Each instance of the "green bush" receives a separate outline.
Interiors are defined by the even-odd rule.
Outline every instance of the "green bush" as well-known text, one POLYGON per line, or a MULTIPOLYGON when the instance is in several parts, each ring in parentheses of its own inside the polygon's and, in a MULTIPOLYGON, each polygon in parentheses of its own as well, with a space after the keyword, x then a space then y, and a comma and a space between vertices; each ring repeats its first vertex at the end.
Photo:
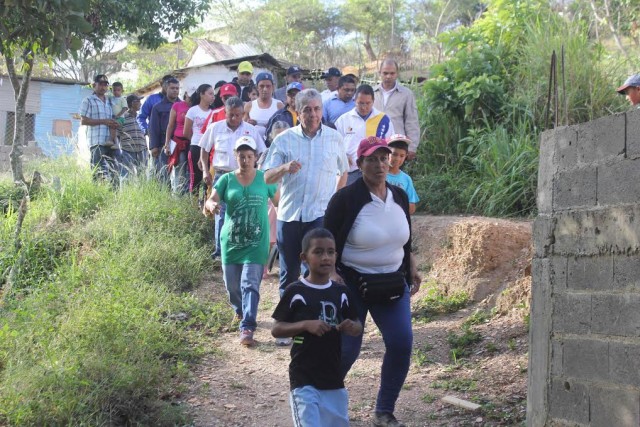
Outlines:
POLYGON ((570 22, 551 10, 548 3, 540 0, 528 2, 493 0, 486 13, 468 28, 457 28, 438 36, 448 59, 431 67, 431 78, 419 89, 418 104, 420 121, 424 136, 417 154, 418 160, 406 170, 413 177, 420 200, 418 210, 433 213, 468 213, 492 216, 529 216, 535 214, 539 138, 549 119, 550 128, 556 119, 559 125, 582 122, 627 109, 624 99, 612 90, 626 77, 621 60, 607 55, 607 50, 593 43, 585 26, 579 22, 570 22), (558 100, 558 114, 547 112, 549 88, 549 67, 553 50, 557 52, 558 100), (563 82, 561 50, 564 45, 564 83, 563 82))
POLYGON ((463 291, 448 293, 443 290, 434 282, 427 282, 424 286, 427 290, 426 295, 413 303, 413 317, 417 319, 429 321, 434 315, 445 314, 455 312, 466 306, 469 301, 469 297, 468 293, 463 291))
POLYGON ((453 360, 455 362, 461 358, 467 357, 471 354, 471 350, 474 345, 482 340, 481 336, 478 332, 474 331, 468 326, 462 328, 462 333, 458 334, 451 332, 447 337, 447 341, 451 348, 450 352, 453 360))
POLYGON ((21 235, 22 246, 16 249, 13 242, 17 214, 9 209, 0 220, 0 245, 7 249, 0 258, 4 280, 12 267, 16 273, 11 293, 4 289, 4 305, 0 306, 0 425, 175 425, 188 423, 182 408, 171 404, 171 397, 178 392, 187 372, 184 366, 201 355, 200 344, 204 333, 218 333, 229 311, 224 304, 206 305, 181 292, 201 282, 209 264, 208 235, 212 224, 195 209, 188 198, 174 197, 157 183, 141 180, 114 192, 109 187, 92 181, 91 175, 67 159, 44 166, 45 187, 41 197, 31 203, 21 235))
POLYGON ((468 200, 467 211, 480 213, 489 216, 523 216, 532 214, 535 209, 538 161, 538 144, 533 132, 525 122, 510 129, 498 124, 492 130, 489 126, 470 133, 466 140, 468 146, 465 160, 471 165, 469 172, 477 183, 475 190, 468 200))

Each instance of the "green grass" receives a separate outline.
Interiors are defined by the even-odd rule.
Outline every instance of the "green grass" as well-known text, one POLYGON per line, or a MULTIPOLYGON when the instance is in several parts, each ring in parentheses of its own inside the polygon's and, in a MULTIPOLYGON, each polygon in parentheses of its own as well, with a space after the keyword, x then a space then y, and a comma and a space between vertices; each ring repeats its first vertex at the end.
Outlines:
POLYGON ((423 286, 428 289, 426 295, 415 302, 413 309, 413 315, 416 320, 429 322, 434 316, 444 314, 456 312, 467 305, 469 301, 469 294, 463 291, 459 292, 453 292, 449 294, 439 288, 435 282, 429 282, 423 286))
POLYGON ((477 390, 477 382, 475 379, 459 378, 450 379, 435 381, 431 384, 431 388, 438 389, 457 391, 473 391, 477 390))
POLYGON ((473 314, 468 317, 463 323, 462 326, 463 328, 467 327, 486 323, 493 317, 493 313, 490 311, 480 309, 476 309, 473 314))
POLYGON ((4 304, 0 308, 0 425, 175 425, 189 422, 181 406, 172 404, 172 397, 183 393, 189 365, 204 353, 203 340, 219 331, 228 318, 228 309, 221 304, 204 304, 185 292, 202 281, 209 263, 207 228, 211 226, 186 198, 175 198, 157 183, 140 180, 115 192, 105 185, 93 182, 89 171, 79 168, 73 159, 64 159, 39 166, 44 178, 43 190, 30 204, 20 236, 22 247, 16 249, 14 238, 16 212, 9 208, 0 219, 0 246, 4 249, 0 258, 4 304), (6 281, 10 269, 15 272, 10 289, 6 281))
POLYGON ((426 344, 420 348, 415 348, 413 352, 413 361, 416 366, 421 367, 434 362, 429 358, 428 353, 433 348, 430 344, 426 344))
POLYGON ((451 333, 448 335, 447 340, 451 348, 451 355, 454 362, 464 357, 468 357, 469 356, 474 345, 482 340, 481 335, 477 332, 473 331, 470 327, 463 327, 461 334, 451 333))
POLYGON ((435 402, 437 400, 437 396, 427 393, 428 394, 424 394, 421 398, 422 401, 428 404, 435 402))

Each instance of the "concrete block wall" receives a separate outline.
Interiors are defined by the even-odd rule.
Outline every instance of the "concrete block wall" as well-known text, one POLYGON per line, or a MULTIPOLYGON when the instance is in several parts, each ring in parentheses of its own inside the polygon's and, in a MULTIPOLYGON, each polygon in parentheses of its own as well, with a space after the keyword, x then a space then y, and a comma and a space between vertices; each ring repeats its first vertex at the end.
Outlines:
POLYGON ((527 425, 536 427, 561 425, 584 426, 640 426, 640 110, 635 110, 578 125, 559 128, 542 133, 541 141, 538 198, 539 217, 534 221, 533 236, 534 244, 527 414, 527 425))

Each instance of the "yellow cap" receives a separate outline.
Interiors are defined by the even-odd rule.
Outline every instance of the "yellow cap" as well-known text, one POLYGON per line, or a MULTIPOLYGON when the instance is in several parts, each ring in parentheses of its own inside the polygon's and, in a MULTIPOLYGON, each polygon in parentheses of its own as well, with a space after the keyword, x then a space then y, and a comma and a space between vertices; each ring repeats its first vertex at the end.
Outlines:
POLYGON ((242 61, 238 66, 238 73, 248 72, 249 73, 253 73, 253 68, 252 64, 248 61, 242 61))
POLYGON ((358 78, 359 78, 359 71, 356 67, 352 66, 347 66, 342 69, 342 75, 346 75, 351 74, 358 78))

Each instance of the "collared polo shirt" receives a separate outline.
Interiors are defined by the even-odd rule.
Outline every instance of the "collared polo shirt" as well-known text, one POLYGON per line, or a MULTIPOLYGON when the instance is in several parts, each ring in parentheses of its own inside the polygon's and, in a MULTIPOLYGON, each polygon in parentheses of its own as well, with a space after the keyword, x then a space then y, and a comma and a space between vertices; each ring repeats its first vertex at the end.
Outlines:
POLYGON ((356 164, 357 156, 357 148, 361 140, 366 137, 373 136, 386 139, 394 134, 394 127, 389 117, 385 114, 373 108, 370 114, 365 120, 360 116, 355 108, 350 111, 342 115, 335 123, 337 131, 342 135, 345 148, 347 155, 351 160, 351 165, 349 171, 352 172, 358 169, 356 164))
MULTIPOLYGON (((85 98, 82 102, 79 113, 82 116, 96 120, 113 119, 113 111, 110 97, 105 97, 105 101, 101 100, 94 92, 93 94, 85 98)), ((86 126, 86 134, 89 145, 91 147, 104 144, 110 137, 109 127, 106 125, 97 125, 95 126, 86 126)))
POLYGON ((209 125, 206 130, 200 141, 200 147, 208 152, 214 151, 212 164, 216 171, 221 171, 228 172, 237 169, 238 165, 234 153, 235 142, 241 137, 248 136, 252 137, 256 142, 258 155, 266 150, 265 144, 254 126, 246 122, 241 122, 240 126, 235 130, 229 128, 226 120, 222 120, 209 125))
POLYGON ((337 94, 331 98, 323 104, 323 117, 327 123, 334 124, 339 117, 351 110, 355 107, 355 102, 352 98, 347 102, 342 101, 337 94))
POLYGON ((303 133, 302 127, 298 125, 283 132, 274 139, 263 166, 265 170, 275 168, 294 160, 300 162, 302 166, 299 172, 292 174, 287 174, 282 178, 281 197, 279 202, 277 218, 282 221, 289 222, 295 221, 310 222, 323 216, 329 202, 336 189, 337 177, 347 171, 348 165, 340 134, 333 129, 323 125, 319 131, 312 139, 303 133))
POLYGON ((323 104, 330 99, 335 95, 337 94, 337 90, 331 91, 329 89, 325 89, 320 93, 322 98, 323 104))

